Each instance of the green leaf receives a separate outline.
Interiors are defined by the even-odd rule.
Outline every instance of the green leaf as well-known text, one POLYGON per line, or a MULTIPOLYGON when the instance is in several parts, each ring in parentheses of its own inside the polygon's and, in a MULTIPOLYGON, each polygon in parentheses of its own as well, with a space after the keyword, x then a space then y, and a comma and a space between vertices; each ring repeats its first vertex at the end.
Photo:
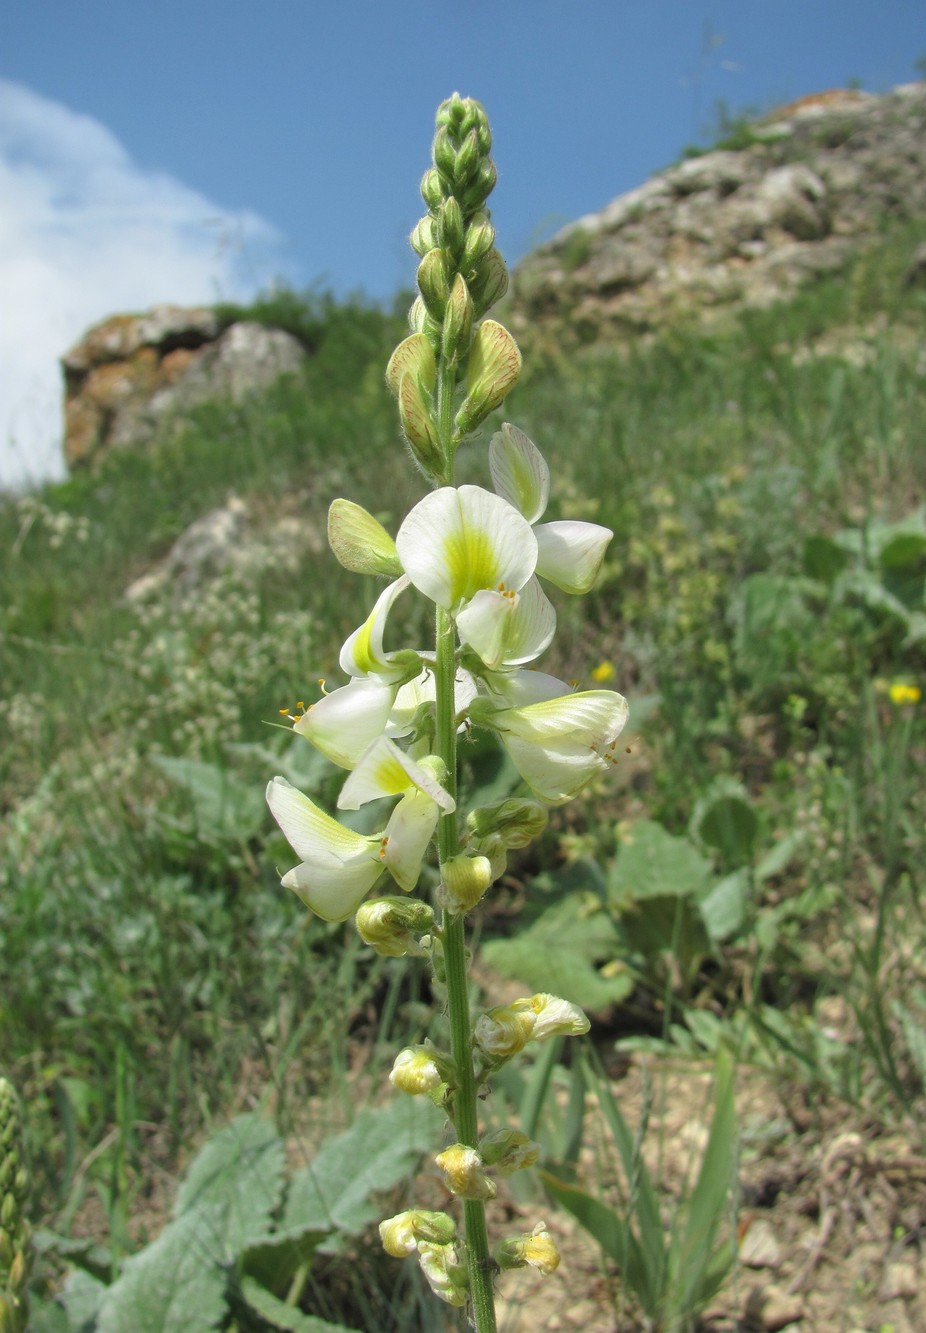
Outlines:
POLYGON ((383 1107, 361 1111, 348 1131, 326 1141, 308 1166, 293 1174, 279 1234, 286 1237, 314 1231, 356 1233, 377 1217, 377 1209, 369 1200, 374 1191, 388 1190, 411 1173, 422 1154, 433 1147, 446 1116, 426 1099, 403 1096, 383 1107))
POLYGON ((252 1278, 262 1286, 274 1292, 284 1292, 288 1290, 296 1274, 302 1267, 310 1265, 317 1249, 332 1234, 327 1230, 304 1231, 292 1236, 271 1234, 253 1242, 244 1249, 239 1257, 238 1271, 252 1278))
POLYGON ((712 941, 716 943, 731 938, 741 929, 748 917, 750 897, 750 880, 748 871, 741 869, 717 882, 700 902, 700 912, 712 941))
POLYGON ((226 1310, 226 1275, 215 1259, 220 1251, 224 1220, 222 1205, 207 1205, 187 1213, 170 1223, 153 1243, 127 1261, 119 1278, 107 1292, 99 1313, 98 1333, 204 1333, 212 1333, 223 1318, 226 1310))
POLYGON ((721 779, 712 784, 710 790, 698 801, 691 819, 691 832, 699 840, 718 851, 725 867, 739 867, 752 861, 759 824, 757 816, 740 784, 726 779, 721 779))
POLYGON ((678 1312, 687 1316, 697 1312, 719 1284, 715 1270, 711 1280, 716 1284, 705 1293, 705 1282, 715 1250, 715 1238, 719 1224, 729 1213, 728 1202, 733 1182, 737 1153, 737 1145, 732 1057, 722 1048, 717 1055, 714 1114, 697 1181, 685 1209, 685 1226, 679 1239, 673 1238, 673 1266, 680 1279, 676 1299, 678 1312))
POLYGON ((619 948, 619 940, 613 922, 595 903, 590 908, 587 894, 572 894, 549 907, 525 930, 513 938, 487 941, 482 947, 482 956, 488 965, 504 975, 520 981, 535 992, 551 992, 586 1009, 601 1010, 625 998, 633 990, 634 980, 628 970, 608 976, 598 965, 613 960, 619 948))
POLYGON ((711 872, 710 864, 687 839, 674 836, 655 821, 641 820, 636 822, 622 841, 610 874, 608 888, 609 900, 618 907, 651 897, 693 894, 703 887, 711 872))
POLYGON ((342 1324, 333 1324, 320 1318, 306 1314, 279 1300, 252 1278, 244 1278, 241 1284, 241 1294, 250 1309, 275 1330, 282 1330, 286 1333, 355 1333, 342 1324))
POLYGON ((246 841, 258 834, 267 822, 267 811, 260 784, 246 783, 225 768, 204 761, 153 754, 152 760, 173 782, 184 790, 189 798, 190 811, 197 832, 202 836, 218 840, 246 841))
POLYGON ((178 1216, 206 1206, 217 1205, 223 1212, 222 1258, 233 1261, 246 1245, 266 1235, 270 1228, 270 1217, 279 1205, 283 1190, 284 1146, 271 1123, 258 1114, 238 1116, 204 1145, 192 1163, 180 1188, 175 1207, 178 1216))
POLYGON ((814 534, 807 537, 804 543, 803 560, 804 572, 811 578, 829 584, 848 566, 851 557, 844 544, 840 543, 825 535, 814 534))

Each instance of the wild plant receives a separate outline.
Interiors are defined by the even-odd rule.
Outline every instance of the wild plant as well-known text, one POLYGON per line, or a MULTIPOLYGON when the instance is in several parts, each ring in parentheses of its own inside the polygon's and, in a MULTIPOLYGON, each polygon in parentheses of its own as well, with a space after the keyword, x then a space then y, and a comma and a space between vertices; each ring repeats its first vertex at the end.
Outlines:
POLYGON ((329 510, 328 537, 335 556, 349 572, 389 578, 367 619, 344 643, 339 662, 349 681, 290 713, 293 729, 348 774, 336 805, 352 812, 384 798, 398 798, 384 827, 369 835, 339 823, 281 776, 267 786, 267 803, 301 862, 282 879, 315 914, 331 922, 355 916, 358 932, 376 952, 388 956, 420 955, 430 960, 434 992, 447 1003, 449 1043, 412 1045, 399 1053, 389 1079, 400 1092, 430 1098, 450 1120, 452 1141, 436 1158, 446 1189, 462 1203, 462 1235, 450 1213, 412 1208, 380 1223, 383 1246, 391 1256, 415 1255, 434 1292, 451 1306, 466 1307, 478 1333, 496 1329, 493 1286, 498 1270, 531 1266, 548 1275, 560 1259, 545 1222, 490 1247, 485 1205, 497 1195, 497 1179, 536 1162, 540 1147, 515 1127, 483 1133, 478 1109, 492 1076, 528 1044, 588 1031, 589 1020, 578 1007, 545 991, 472 1015, 469 1002, 467 918, 506 870, 508 853, 534 840, 547 823, 546 805, 562 805, 615 764, 629 705, 608 688, 583 691, 530 666, 553 640, 557 616, 540 580, 576 596, 591 590, 613 533, 598 524, 573 520, 542 522, 550 490, 550 472, 537 446, 509 423, 491 437, 488 460, 493 489, 455 482, 455 458, 518 382, 522 357, 511 333, 486 314, 509 284, 486 203, 496 179, 488 119, 479 103, 453 95, 437 111, 432 164, 420 182, 427 213, 413 230, 418 292, 409 315, 411 333, 393 351, 386 372, 409 453, 432 489, 405 516, 394 540, 374 516, 347 498, 336 499, 329 510), (472 732, 496 736, 530 793, 463 810, 460 756, 472 732), (434 647, 386 649, 385 634, 398 600, 419 593, 434 607, 434 647), (416 895, 426 853, 436 838, 439 874, 435 905, 416 895), (386 871, 400 892, 367 899, 386 871))

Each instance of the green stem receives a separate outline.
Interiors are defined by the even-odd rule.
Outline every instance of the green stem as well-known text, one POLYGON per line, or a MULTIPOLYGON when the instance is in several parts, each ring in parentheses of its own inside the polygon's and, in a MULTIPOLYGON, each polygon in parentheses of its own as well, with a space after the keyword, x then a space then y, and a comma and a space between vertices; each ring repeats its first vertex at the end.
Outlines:
MULTIPOLYGON (((473 1062, 463 915, 444 913, 442 938, 451 1031, 451 1048, 457 1079, 450 1111, 459 1142, 474 1148, 478 1146, 477 1089, 473 1062)), ((454 624, 448 612, 438 607, 436 621, 436 751, 446 766, 445 786, 455 800, 457 795, 457 722, 455 709, 456 637, 454 624)), ((494 1262, 491 1256, 483 1201, 463 1200, 467 1270, 469 1275, 473 1325, 478 1333, 497 1333, 493 1285, 494 1262)), ((438 379, 438 421, 444 450, 447 482, 452 485, 453 461, 451 446, 453 371, 441 363, 438 379)), ((442 816, 437 830, 440 865, 460 854, 457 813, 442 816)))

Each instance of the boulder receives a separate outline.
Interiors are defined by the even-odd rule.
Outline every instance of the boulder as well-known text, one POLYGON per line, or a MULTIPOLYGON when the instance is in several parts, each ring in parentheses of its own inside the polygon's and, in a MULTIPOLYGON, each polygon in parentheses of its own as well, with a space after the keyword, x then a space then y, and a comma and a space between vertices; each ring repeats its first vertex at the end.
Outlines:
POLYGON ((178 422, 194 406, 220 396, 237 402, 275 381, 282 374, 299 372, 307 355, 301 342, 285 331, 243 321, 223 326, 212 309, 163 305, 140 315, 116 315, 91 328, 62 359, 65 382, 65 457, 71 468, 93 463, 112 448, 144 445, 169 422, 178 422))
MULTIPOLYGON (((563 230, 516 266, 506 319, 519 339, 553 336, 559 345, 591 340, 620 342, 683 320, 709 326, 728 319, 741 308, 767 306, 847 264, 890 223, 926 216, 926 83, 912 83, 878 96, 845 89, 805 96, 745 130, 745 146, 717 149, 681 162, 563 230)), ((921 262, 913 256, 906 282, 920 282, 921 262)))

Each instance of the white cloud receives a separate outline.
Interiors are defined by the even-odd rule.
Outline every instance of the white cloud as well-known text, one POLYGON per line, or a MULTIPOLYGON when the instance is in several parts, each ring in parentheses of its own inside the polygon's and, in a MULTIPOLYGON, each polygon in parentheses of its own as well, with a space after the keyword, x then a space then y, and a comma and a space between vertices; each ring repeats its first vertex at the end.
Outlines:
POLYGON ((172 177, 139 168, 104 125, 16 84, 0 78, 0 491, 65 473, 61 452, 62 382, 58 359, 89 325, 110 314, 169 301, 184 304, 242 298, 255 290, 254 270, 264 270, 280 239, 271 226, 255 213, 226 211, 172 177))

